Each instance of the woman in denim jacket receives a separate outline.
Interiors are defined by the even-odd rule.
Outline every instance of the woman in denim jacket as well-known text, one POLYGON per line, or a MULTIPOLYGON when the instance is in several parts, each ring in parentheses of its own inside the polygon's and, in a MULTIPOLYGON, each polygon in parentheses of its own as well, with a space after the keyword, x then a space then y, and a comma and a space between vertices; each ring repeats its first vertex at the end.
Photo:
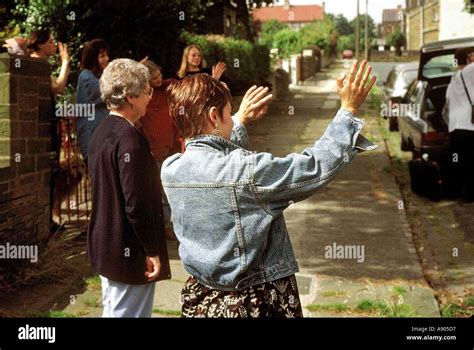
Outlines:
POLYGON ((109 47, 105 41, 101 39, 95 39, 86 43, 82 53, 81 62, 81 67, 82 71, 79 75, 77 85, 77 103, 82 104, 94 104, 94 116, 88 118, 80 117, 77 120, 77 133, 79 148, 84 160, 87 156, 88 146, 92 138, 94 131, 109 113, 106 105, 101 98, 99 80, 103 71, 107 66, 109 62, 109 47))
POLYGON ((354 117, 375 82, 375 76, 369 81, 371 70, 364 60, 359 68, 356 60, 348 75, 338 79, 337 84, 342 106, 319 140, 300 154, 291 154, 281 159, 265 152, 257 153, 248 151, 248 139, 245 124, 264 115, 271 95, 264 97, 268 90, 254 87, 248 91, 238 113, 231 118, 231 96, 225 85, 205 74, 198 74, 173 83, 168 89, 171 114, 181 135, 187 139, 185 152, 176 154, 166 159, 161 170, 162 182, 171 207, 175 233, 180 243, 179 252, 185 268, 190 275, 182 291, 182 313, 184 317, 303 317, 295 277, 298 267, 285 224, 283 212, 290 204, 309 197, 333 179, 360 151, 376 148, 360 134, 365 122, 354 117))

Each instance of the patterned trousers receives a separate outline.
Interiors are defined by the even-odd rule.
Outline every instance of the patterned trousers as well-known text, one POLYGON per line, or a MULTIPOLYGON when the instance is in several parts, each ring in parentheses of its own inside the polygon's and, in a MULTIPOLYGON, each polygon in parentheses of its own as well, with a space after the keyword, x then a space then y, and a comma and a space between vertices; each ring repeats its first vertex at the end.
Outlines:
POLYGON ((209 288, 201 284, 193 277, 188 278, 182 290, 181 296, 182 306, 182 317, 191 318, 223 317, 230 318, 299 318, 303 317, 295 276, 293 275, 274 281, 252 286, 243 290, 235 291, 223 291, 209 288))

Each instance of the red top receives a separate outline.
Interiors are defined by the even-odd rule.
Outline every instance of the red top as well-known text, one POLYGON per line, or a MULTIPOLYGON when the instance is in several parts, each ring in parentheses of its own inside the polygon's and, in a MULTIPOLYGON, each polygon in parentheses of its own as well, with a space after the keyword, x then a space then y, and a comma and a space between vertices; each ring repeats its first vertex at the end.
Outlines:
POLYGON ((184 143, 173 123, 171 116, 169 114, 169 107, 165 90, 175 79, 168 79, 163 81, 162 85, 154 89, 153 95, 147 107, 146 114, 139 120, 142 125, 142 129, 150 145, 150 148, 156 160, 162 161, 169 156, 175 153, 184 151, 184 143))

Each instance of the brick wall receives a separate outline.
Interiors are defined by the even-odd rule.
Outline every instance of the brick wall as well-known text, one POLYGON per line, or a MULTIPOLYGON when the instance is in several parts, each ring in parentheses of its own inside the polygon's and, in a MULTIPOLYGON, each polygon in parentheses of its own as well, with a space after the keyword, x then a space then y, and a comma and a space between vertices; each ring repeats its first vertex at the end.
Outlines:
POLYGON ((0 58, 0 245, 6 242, 15 243, 32 243, 47 237, 49 229, 50 206, 49 201, 50 195, 49 184, 51 167, 49 157, 51 138, 50 116, 51 112, 50 68, 48 64, 38 59, 1 53, 0 58))
POLYGON ((428 43, 435 42, 439 40, 440 23, 439 18, 440 5, 438 0, 435 0, 426 2, 422 12, 421 7, 416 7, 410 10, 407 14, 407 21, 408 50, 418 50, 422 47, 420 46, 428 43), (421 37, 421 21, 423 21, 423 34, 421 39, 421 37), (423 42, 420 42, 422 38, 423 42))

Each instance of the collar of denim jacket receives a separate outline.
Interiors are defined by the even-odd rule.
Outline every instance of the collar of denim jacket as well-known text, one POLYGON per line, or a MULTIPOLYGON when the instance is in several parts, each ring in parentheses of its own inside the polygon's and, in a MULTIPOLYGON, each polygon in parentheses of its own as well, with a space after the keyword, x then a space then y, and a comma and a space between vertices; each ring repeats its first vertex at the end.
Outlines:
POLYGON ((186 150, 194 148, 211 148, 218 151, 226 152, 230 152, 236 149, 242 148, 240 146, 232 142, 221 137, 207 134, 202 134, 187 140, 185 144, 186 150))

